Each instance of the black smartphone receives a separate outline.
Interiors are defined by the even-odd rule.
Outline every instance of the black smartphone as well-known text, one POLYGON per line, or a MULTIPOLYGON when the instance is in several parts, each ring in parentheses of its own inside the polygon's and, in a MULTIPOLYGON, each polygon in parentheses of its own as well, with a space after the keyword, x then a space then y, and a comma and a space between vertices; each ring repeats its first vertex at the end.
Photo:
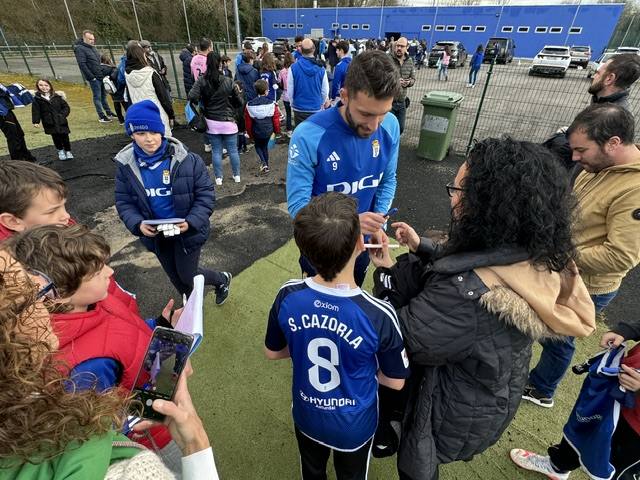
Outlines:
POLYGON ((136 415, 148 419, 162 421, 165 416, 153 410, 152 404, 155 399, 172 400, 174 395, 178 380, 187 362, 193 339, 192 335, 164 327, 156 327, 154 331, 132 390, 134 397, 132 407, 132 414, 137 407, 136 415))

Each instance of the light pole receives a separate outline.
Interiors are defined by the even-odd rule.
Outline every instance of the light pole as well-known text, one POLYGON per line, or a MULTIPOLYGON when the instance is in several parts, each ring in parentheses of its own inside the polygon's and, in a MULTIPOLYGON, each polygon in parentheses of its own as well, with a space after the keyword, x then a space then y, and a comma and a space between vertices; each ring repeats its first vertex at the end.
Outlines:
POLYGON ((382 35, 383 14, 384 10, 384 0, 382 0, 381 11, 380 15, 379 30, 379 34, 378 38, 380 39, 384 38, 382 35))
POLYGON ((225 18, 226 26, 226 34, 227 32, 226 41, 227 45, 230 45, 231 43, 230 35, 229 30, 229 23, 228 18, 227 5, 226 0, 223 1, 224 5, 225 18))
POLYGON ((186 7, 185 2, 185 0, 182 0, 183 9, 187 32, 188 37, 188 41, 190 44, 192 43, 190 33, 189 25, 188 20, 186 7))
POLYGON ((140 40, 144 39, 142 37, 139 21, 135 4, 135 0, 132 0, 133 9, 136 23, 139 35, 140 40))
POLYGON ((237 0, 233 0, 234 6, 235 22, 236 34, 236 38, 238 50, 242 48, 239 16, 238 2, 237 0))
POLYGON ((628 27, 619 46, 624 46, 624 43, 627 37, 631 27, 633 24, 636 17, 636 14, 634 14, 628 27))
POLYGON ((78 38, 72 18, 70 14, 70 11, 67 2, 67 0, 64 0, 64 3, 69 20, 74 36, 74 38, 78 38))

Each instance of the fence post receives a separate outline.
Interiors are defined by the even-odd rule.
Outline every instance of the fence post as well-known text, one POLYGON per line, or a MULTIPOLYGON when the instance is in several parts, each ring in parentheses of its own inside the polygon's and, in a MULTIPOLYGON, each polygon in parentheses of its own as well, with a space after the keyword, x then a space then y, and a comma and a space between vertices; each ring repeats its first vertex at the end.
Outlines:
POLYGON ((33 76, 29 65, 22 49, 20 45, 18 43, 17 47, 23 59, 28 71, 29 76, 33 76))
POLYGON ((2 55, 2 58, 6 66, 7 71, 9 71, 9 66, 5 56, 3 52, 1 51, 0 50, 0 55, 2 55))
POLYGON ((110 55, 111 58, 113 63, 116 64, 115 59, 111 45, 109 40, 107 40, 107 45, 110 55))
POLYGON ((173 69, 176 86, 177 94, 177 98, 182 98, 179 84, 175 61, 173 51, 172 45, 170 42, 168 45, 171 61, 173 69))
POLYGON ((487 76, 487 78, 484 85, 480 101, 477 109, 475 118, 471 133, 466 150, 465 156, 468 156, 471 149, 475 133, 485 98, 486 94, 490 81, 493 71, 494 66, 496 61, 497 55, 492 59, 487 76))
POLYGON ((55 71, 52 63, 49 56, 46 45, 43 44, 42 46, 47 60, 53 75, 53 79, 57 79, 56 73, 55 71))

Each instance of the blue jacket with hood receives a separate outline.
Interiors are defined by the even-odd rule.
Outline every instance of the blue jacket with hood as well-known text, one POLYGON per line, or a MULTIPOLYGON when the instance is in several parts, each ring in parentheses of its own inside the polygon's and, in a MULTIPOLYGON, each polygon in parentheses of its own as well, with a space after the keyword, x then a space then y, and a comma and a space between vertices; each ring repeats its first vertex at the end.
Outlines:
POLYGON ((260 75, 256 69, 250 63, 242 62, 237 68, 235 76, 235 80, 240 82, 244 85, 245 99, 247 102, 255 98, 257 95, 254 84, 260 77, 260 75))
MULTIPOLYGON (((208 238, 210 230, 210 217, 213 211, 215 200, 214 187, 203 160, 197 155, 188 151, 184 145, 175 138, 167 137, 169 144, 168 148, 172 150, 170 168, 172 191, 175 213, 178 218, 184 218, 189 225, 189 229, 177 238, 183 243, 184 252, 190 253, 204 244, 208 238)), ((150 238, 143 235, 139 227, 143 220, 155 219, 145 191, 139 167, 134 154, 133 144, 129 144, 116 155, 115 160, 117 167, 115 183, 115 205, 121 219, 129 231, 140 238, 143 244, 151 251, 155 251, 156 238, 150 238)))
POLYGON ((289 79, 290 85, 293 84, 293 96, 291 99, 293 109, 303 112, 315 112, 320 111, 324 102, 322 91, 323 82, 326 75, 326 70, 313 59, 308 57, 302 56, 291 67, 291 71, 292 79, 289 79))

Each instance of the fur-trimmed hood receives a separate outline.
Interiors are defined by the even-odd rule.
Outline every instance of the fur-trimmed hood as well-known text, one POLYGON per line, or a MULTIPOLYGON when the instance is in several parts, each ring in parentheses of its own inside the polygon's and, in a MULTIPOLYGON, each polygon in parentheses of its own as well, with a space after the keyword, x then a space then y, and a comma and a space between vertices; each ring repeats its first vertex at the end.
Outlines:
POLYGON ((584 337, 590 335, 595 329, 595 307, 574 263, 569 271, 553 272, 534 266, 528 260, 510 265, 485 267, 474 269, 476 273, 490 290, 480 297, 480 302, 490 313, 497 314, 502 321, 515 327, 533 340, 566 336, 584 337))

